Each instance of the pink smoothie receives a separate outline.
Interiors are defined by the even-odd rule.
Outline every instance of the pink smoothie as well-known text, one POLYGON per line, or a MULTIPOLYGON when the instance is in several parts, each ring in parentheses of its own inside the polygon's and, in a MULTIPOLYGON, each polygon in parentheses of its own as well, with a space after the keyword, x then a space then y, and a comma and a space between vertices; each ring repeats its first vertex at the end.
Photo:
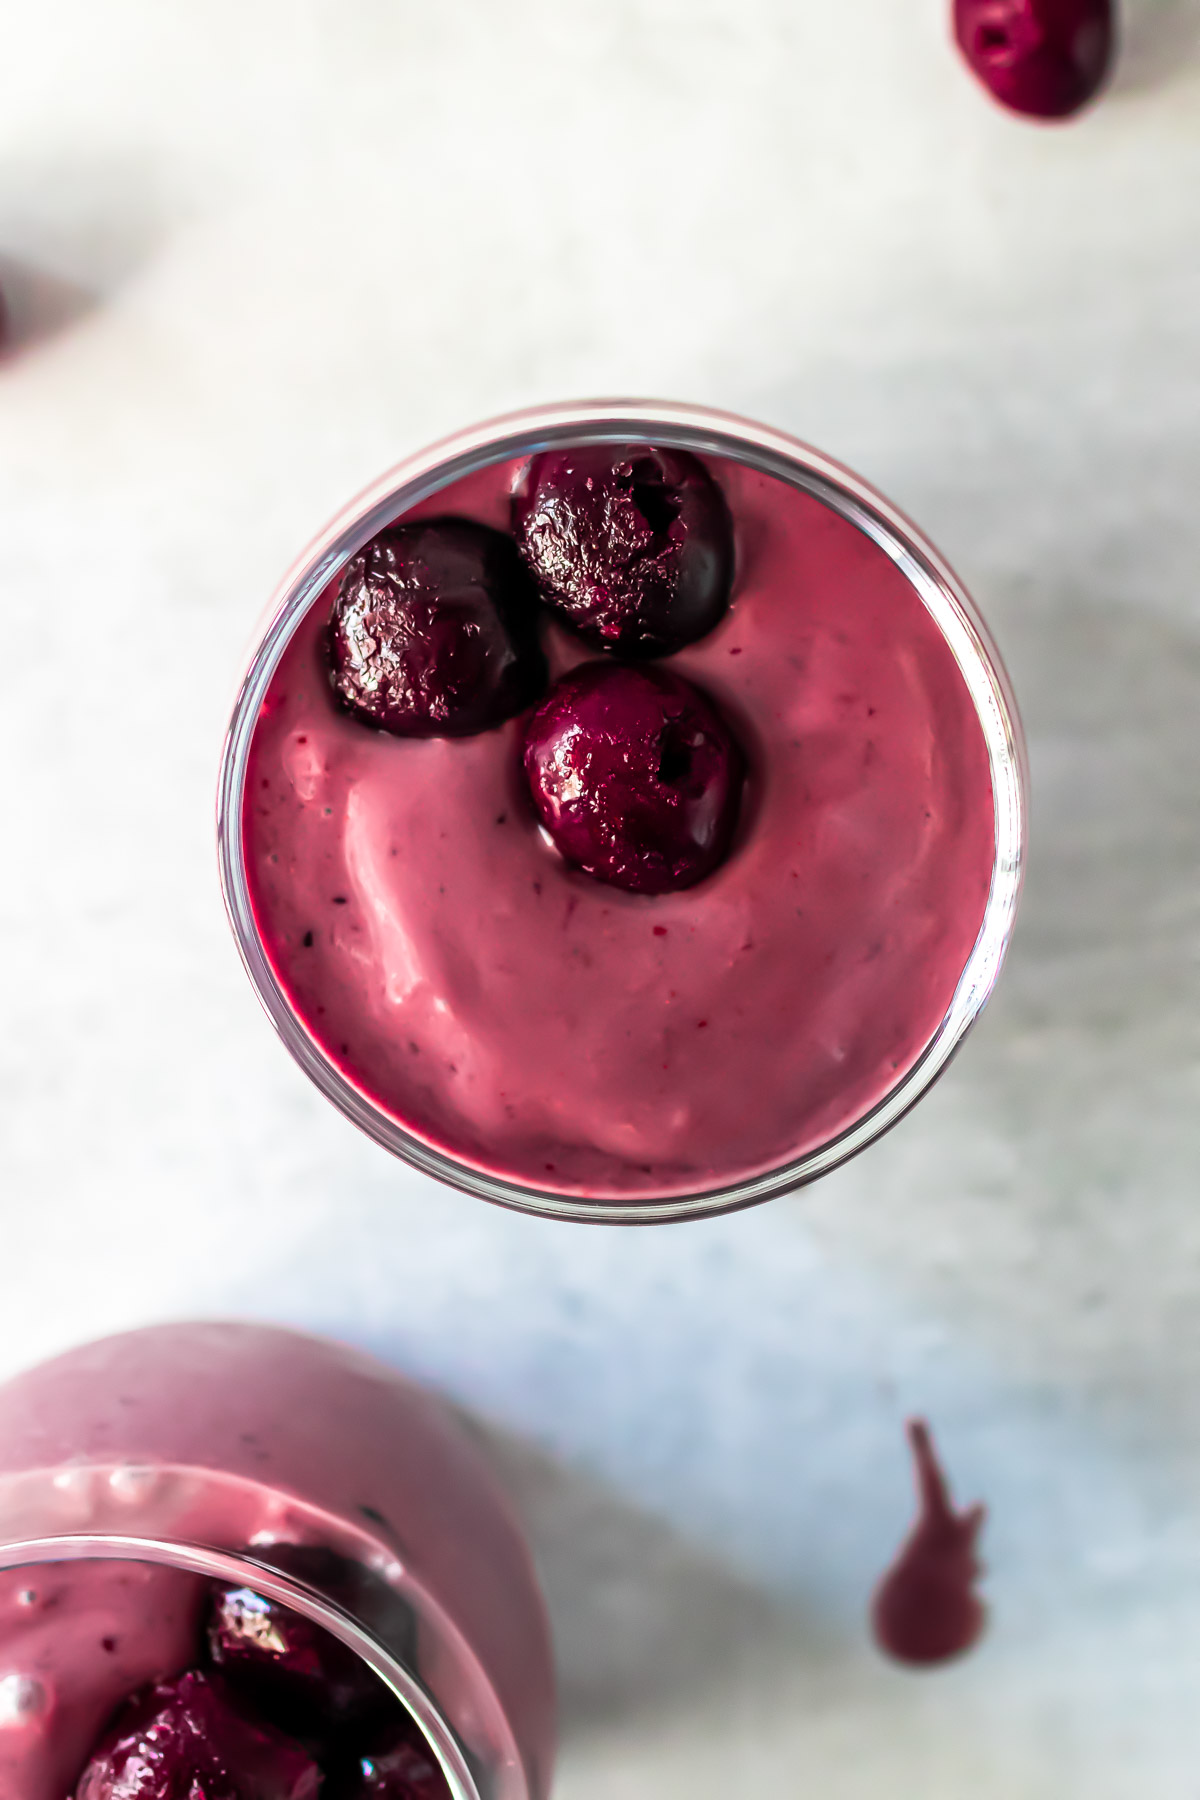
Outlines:
MULTIPOLYGON (((625 893, 569 869, 538 833, 519 773, 520 720, 471 739, 398 740, 339 711, 328 684, 322 643, 335 583, 298 628, 273 678, 252 742, 243 814, 247 869, 257 929, 296 1015, 325 1053, 386 1115, 456 1159, 542 1190, 601 1199, 661 1197, 717 1187, 767 1171, 830 1141, 876 1105, 920 1057, 942 1021, 982 924, 994 862, 994 803, 985 741, 959 667, 918 594, 881 548, 819 501, 733 461, 709 459, 736 521, 737 570, 730 612, 707 638, 669 660, 723 707, 747 748, 752 774, 733 854, 699 887, 655 898, 625 893)), ((447 488, 406 517, 460 514, 505 529, 516 464, 500 464, 447 488)), ((588 658, 578 640, 548 623, 544 634, 553 674, 588 658)))
MULTIPOLYGON (((83 1532, 132 1535, 235 1550, 277 1542, 321 1544, 359 1561, 396 1587, 417 1613, 417 1671, 471 1753, 496 1773, 495 1800, 545 1800, 553 1754, 553 1679, 546 1623, 526 1550, 487 1470, 444 1410, 381 1363, 325 1341, 248 1325, 198 1324, 154 1328, 100 1341, 47 1363, 0 1387, 0 1541, 83 1532)), ((180 1673, 196 1662, 204 1582, 170 1567, 99 1559, 0 1571, 0 1793, 4 1800, 67 1800, 108 1715, 140 1683, 180 1673)))

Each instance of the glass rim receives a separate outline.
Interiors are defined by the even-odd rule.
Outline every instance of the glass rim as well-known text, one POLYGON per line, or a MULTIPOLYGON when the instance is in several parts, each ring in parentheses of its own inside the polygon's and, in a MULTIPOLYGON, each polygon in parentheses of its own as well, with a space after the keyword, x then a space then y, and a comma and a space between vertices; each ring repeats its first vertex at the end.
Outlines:
POLYGON ((408 1165, 469 1194, 525 1213, 574 1221, 630 1225, 680 1221, 738 1210, 796 1190, 847 1162, 899 1121, 943 1073, 990 996, 1011 941, 1024 873, 1028 820, 1028 770, 1021 722, 1007 672, 983 619, 953 570, 910 520, 859 476, 796 438, 732 414, 690 404, 629 399, 557 403, 499 416, 450 436, 394 466, 342 509, 285 576, 271 601, 235 700, 222 751, 217 801, 218 860, 224 901, 239 953, 260 1002, 290 1054, 330 1102, 369 1137, 408 1165), (295 1012, 270 964, 254 921, 244 858, 242 810, 251 737, 271 679, 295 630, 344 564, 388 523, 457 480, 500 462, 571 444, 640 442, 732 459, 805 492, 863 531, 897 566, 933 618, 966 685, 986 743, 995 815, 994 860, 983 922, 942 1022, 916 1061, 874 1106, 827 1142, 755 1176, 684 1194, 589 1200, 500 1177, 439 1149, 407 1129, 353 1084, 322 1050, 295 1012))
POLYGON ((449 1787, 451 1800, 483 1800, 455 1732, 418 1678, 354 1617, 310 1585, 258 1560, 251 1551, 231 1552, 200 1544, 124 1534, 73 1533, 8 1542, 0 1545, 0 1571, 79 1561, 137 1561, 175 1568, 230 1585, 245 1587, 298 1613, 329 1632, 360 1657, 405 1708, 429 1746, 449 1787))

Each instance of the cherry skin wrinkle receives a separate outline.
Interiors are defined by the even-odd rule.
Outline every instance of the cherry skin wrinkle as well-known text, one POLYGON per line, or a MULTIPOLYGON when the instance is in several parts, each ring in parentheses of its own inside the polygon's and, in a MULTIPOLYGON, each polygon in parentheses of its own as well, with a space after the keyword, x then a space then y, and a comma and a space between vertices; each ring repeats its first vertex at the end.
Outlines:
POLYGON ((880 1649, 897 1661, 920 1666, 936 1665, 965 1653, 979 1640, 986 1622, 986 1609, 974 1589, 981 1570, 976 1544, 987 1512, 981 1503, 956 1512, 926 1422, 913 1419, 907 1429, 916 1469, 920 1511, 897 1559, 876 1588, 871 1611, 873 1634, 880 1649))
POLYGON ((1115 49, 1114 0, 954 0, 954 35, 964 58, 978 79, 1003 106, 1028 117, 1049 121, 1071 118, 1096 96, 1110 71, 1115 49))

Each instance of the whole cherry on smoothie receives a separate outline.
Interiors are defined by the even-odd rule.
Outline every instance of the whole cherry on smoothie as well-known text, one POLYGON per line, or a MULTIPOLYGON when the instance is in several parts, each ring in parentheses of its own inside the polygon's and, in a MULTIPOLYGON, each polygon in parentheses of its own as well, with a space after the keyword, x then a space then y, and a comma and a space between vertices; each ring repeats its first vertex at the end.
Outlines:
POLYGON ((736 824, 745 764, 735 738, 711 701, 695 685, 664 669, 595 662, 576 668, 558 682, 527 724, 523 762, 534 804, 545 828, 567 862, 594 877, 632 892, 658 895, 694 886, 724 861, 736 824))
POLYGON ((734 560, 732 524, 721 490, 699 459, 684 451, 644 445, 618 447, 592 445, 545 453, 532 459, 513 496, 513 520, 518 542, 546 603, 594 647, 632 657, 668 655, 706 635, 717 624, 729 602, 734 560))
POLYGON ((352 559, 342 579, 330 624, 331 681, 344 706, 368 723, 401 737, 465 736, 493 727, 530 704, 545 683, 545 667, 536 632, 536 601, 532 586, 509 537, 467 519, 440 519, 378 534, 352 559))
POLYGON ((960 50, 973 72, 1003 106, 1030 117, 1054 121, 1072 116, 1096 96, 1107 77, 1115 49, 1115 29, 1112 0, 954 0, 954 31, 960 50))

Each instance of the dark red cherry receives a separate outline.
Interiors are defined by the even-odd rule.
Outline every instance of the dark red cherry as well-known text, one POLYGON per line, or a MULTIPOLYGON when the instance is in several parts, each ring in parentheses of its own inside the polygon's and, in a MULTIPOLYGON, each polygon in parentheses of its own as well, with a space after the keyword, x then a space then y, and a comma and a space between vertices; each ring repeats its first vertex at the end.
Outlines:
POLYGON ((93 1754, 76 1788, 75 1800, 316 1800, 321 1780, 319 1767, 297 1743, 239 1711, 219 1679, 194 1670, 173 1681, 143 1689, 126 1704, 93 1754))
POLYGON ((545 685, 545 663, 537 640, 535 589, 510 538, 471 520, 442 519, 384 530, 348 563, 333 610, 329 639, 333 687, 346 706, 367 722, 399 736, 465 736, 491 728, 531 704, 545 685))
MULTIPOLYGON (((304 1740, 320 1738, 349 1724, 386 1717, 396 1704, 389 1691, 347 1645, 297 1612, 244 1587, 214 1587, 207 1630, 210 1655, 234 1693, 280 1729, 304 1740)), ((305 1581, 357 1617, 375 1623, 375 1589, 383 1587, 370 1573, 322 1546, 274 1544, 255 1554, 305 1581)))
POLYGON ((594 662, 577 668, 557 682, 526 726, 524 766, 537 813, 565 860, 596 878, 636 893, 657 894, 690 887, 712 872, 726 856, 735 827, 744 772, 743 756, 728 726, 709 699, 684 678, 663 669, 594 662))
POLYGON ((976 1546, 986 1512, 979 1503, 959 1513, 954 1507, 925 1422, 914 1419, 907 1428, 915 1463, 920 1504, 920 1513, 894 1564, 877 1587, 872 1606, 873 1633, 880 1648, 898 1661, 921 1665, 939 1663, 966 1652, 979 1639, 986 1622, 986 1610, 974 1587, 981 1571, 976 1546))
POLYGON ((1074 114, 1097 94, 1109 70, 1116 43, 1112 0, 954 0, 954 28, 957 42, 970 67, 998 101, 1016 112, 1042 119, 1062 119, 1074 114))
POLYGON ((682 451, 632 446, 589 446, 535 456, 514 497, 513 516, 518 542, 546 602, 595 647, 632 658, 667 655, 700 638, 715 626, 728 605, 734 558, 731 518, 720 490, 699 459, 682 451))
POLYGON ((445 1778, 432 1753, 411 1723, 407 1722, 380 1736, 372 1747, 354 1758, 352 1765, 339 1775, 335 1773, 329 1800, 449 1800, 449 1789, 445 1778))

